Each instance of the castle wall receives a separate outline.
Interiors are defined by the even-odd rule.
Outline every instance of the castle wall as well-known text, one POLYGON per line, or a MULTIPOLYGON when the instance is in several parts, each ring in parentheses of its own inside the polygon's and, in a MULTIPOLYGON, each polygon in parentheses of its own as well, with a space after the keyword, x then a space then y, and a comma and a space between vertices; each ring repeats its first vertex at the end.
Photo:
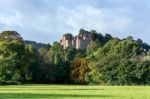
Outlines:
POLYGON ((61 38, 60 43, 63 47, 65 49, 70 46, 71 46, 77 49, 81 49, 87 47, 91 40, 92 40, 90 36, 89 35, 87 36, 88 35, 81 37, 77 36, 70 38, 66 36, 68 35, 63 35, 62 40, 61 38))
POLYGON ((79 37, 77 37, 76 42, 76 47, 74 48, 79 49, 81 48, 81 39, 80 41, 79 37))

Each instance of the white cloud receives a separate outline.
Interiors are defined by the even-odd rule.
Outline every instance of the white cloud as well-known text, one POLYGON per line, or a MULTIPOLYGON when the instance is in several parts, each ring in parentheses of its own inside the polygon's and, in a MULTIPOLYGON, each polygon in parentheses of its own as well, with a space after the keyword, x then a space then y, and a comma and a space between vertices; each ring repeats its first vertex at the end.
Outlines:
POLYGON ((8 12, 4 11, 0 11, 0 23, 5 25, 8 26, 12 26, 15 25, 20 26, 24 25, 21 23, 22 17, 22 15, 18 12, 14 10, 10 11, 6 11, 8 12))
POLYGON ((60 29, 64 29, 64 27, 67 27, 66 30, 69 30, 70 28, 70 31, 76 33, 80 28, 84 28, 89 30, 92 29, 94 29, 103 32, 123 31, 123 30, 128 28, 131 25, 132 21, 128 16, 125 16, 125 14, 129 14, 127 13, 129 12, 123 9, 116 9, 98 8, 94 7, 89 5, 90 6, 81 6, 77 7, 74 9, 68 9, 64 7, 60 7, 58 10, 57 14, 59 22, 63 23, 61 24, 60 25, 60 29))

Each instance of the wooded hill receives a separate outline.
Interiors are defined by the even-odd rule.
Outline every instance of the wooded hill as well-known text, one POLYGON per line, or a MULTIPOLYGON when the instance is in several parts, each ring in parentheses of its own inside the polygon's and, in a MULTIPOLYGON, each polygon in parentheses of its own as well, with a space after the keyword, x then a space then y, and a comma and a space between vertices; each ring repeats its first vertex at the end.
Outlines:
POLYGON ((12 82, 31 83, 46 83, 77 84, 88 84, 111 85, 150 85, 150 46, 142 41, 141 39, 136 40, 131 36, 123 39, 115 38, 108 34, 102 35, 101 33, 97 33, 95 30, 87 31, 82 28, 79 32, 79 36, 86 32, 93 34, 93 39, 88 46, 84 49, 79 49, 77 50, 71 47, 65 49, 61 46, 59 42, 54 42, 51 46, 48 44, 44 44, 38 43, 31 41, 24 41, 20 34, 15 31, 3 31, 0 35, 0 80, 2 83, 10 81, 12 82))

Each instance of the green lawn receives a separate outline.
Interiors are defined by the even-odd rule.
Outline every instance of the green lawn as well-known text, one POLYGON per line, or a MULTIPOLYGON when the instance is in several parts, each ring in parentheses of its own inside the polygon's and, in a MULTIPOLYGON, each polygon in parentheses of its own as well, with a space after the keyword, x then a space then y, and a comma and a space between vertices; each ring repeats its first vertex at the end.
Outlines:
POLYGON ((148 86, 84 86, 72 85, 74 86, 68 85, 24 85, 20 86, 0 86, 0 99, 150 99, 150 87, 148 86))

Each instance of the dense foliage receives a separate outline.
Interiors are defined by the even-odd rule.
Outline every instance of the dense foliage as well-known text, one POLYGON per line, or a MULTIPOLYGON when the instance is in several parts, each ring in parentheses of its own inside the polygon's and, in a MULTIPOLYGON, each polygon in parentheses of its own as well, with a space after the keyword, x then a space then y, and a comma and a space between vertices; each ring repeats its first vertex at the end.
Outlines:
POLYGON ((71 46, 65 49, 57 42, 54 42, 52 46, 48 44, 43 44, 30 41, 24 41, 20 34, 14 31, 5 31, 0 34, 0 81, 5 82, 9 81, 29 83, 65 83, 86 84, 90 84, 113 85, 146 85, 150 84, 150 46, 142 41, 141 39, 135 40, 130 36, 126 38, 122 39, 114 38, 109 34, 102 35, 102 34, 96 32, 95 30, 87 31, 83 29, 80 29, 79 36, 82 36, 86 34, 91 34, 92 40, 89 45, 85 49, 81 49, 77 50, 71 46))

